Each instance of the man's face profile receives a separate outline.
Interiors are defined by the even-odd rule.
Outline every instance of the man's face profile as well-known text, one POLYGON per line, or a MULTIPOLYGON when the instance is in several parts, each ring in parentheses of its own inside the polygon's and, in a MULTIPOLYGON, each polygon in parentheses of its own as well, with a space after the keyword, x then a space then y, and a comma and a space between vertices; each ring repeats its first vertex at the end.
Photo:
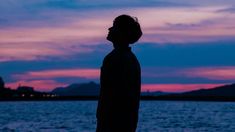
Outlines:
POLYGON ((121 36, 118 26, 115 22, 113 22, 113 26, 108 29, 109 31, 107 36, 107 40, 108 40, 114 43, 115 42, 122 39, 121 36))

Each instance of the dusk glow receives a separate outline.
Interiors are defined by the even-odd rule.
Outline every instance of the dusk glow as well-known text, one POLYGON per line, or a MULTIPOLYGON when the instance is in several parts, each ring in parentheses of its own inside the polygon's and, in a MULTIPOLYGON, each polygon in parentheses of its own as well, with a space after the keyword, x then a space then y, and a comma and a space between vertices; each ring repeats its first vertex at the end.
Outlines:
POLYGON ((37 88, 38 91, 51 91, 52 89, 53 88, 66 86, 67 84, 60 83, 56 82, 53 80, 36 80, 32 81, 20 81, 12 83, 8 83, 7 86, 7 87, 11 87, 11 88, 15 89, 19 86, 35 86, 33 87, 37 88))
POLYGON ((45 0, 35 1, 13 0, 0 1, 0 75, 4 80, 8 87, 15 88, 19 85, 33 86, 36 90, 45 91, 49 91, 56 87, 66 86, 72 83, 78 83, 92 81, 99 83, 100 69, 103 57, 112 50, 112 45, 106 39, 109 27, 112 26, 113 19, 120 14, 127 14, 137 17, 144 34, 138 43, 131 48, 140 61, 142 69, 142 90, 176 92, 180 92, 204 88, 211 88, 221 85, 235 83, 235 56, 234 52, 235 48, 235 0, 218 0, 214 1, 208 0, 190 1, 186 0, 146 1, 127 1, 125 0, 108 2, 103 0, 93 2, 77 0, 68 1, 64 0, 56 1, 45 0), (97 6, 93 3, 99 3, 97 6))
POLYGON ((223 85, 225 84, 143 84, 142 87, 142 91, 149 91, 149 92, 153 91, 157 91, 172 92, 183 92, 195 90, 200 89, 207 89, 212 88, 223 85))
POLYGON ((235 80, 235 67, 212 67, 210 68, 197 68, 189 70, 185 72, 187 76, 192 77, 201 77, 210 79, 219 80, 223 79, 230 80, 235 80))
POLYGON ((98 78, 100 75, 100 70, 98 69, 60 69, 56 70, 50 70, 34 72, 29 72, 25 74, 13 75, 15 78, 23 80, 32 79, 50 79, 54 78, 69 77, 76 77, 87 78, 91 79, 94 78, 98 78))

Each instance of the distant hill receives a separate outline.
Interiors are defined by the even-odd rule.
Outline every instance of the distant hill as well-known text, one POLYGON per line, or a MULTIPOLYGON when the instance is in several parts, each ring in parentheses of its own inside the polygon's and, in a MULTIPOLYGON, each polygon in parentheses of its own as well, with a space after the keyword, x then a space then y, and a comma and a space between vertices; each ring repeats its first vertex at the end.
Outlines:
POLYGON ((156 91, 150 92, 146 91, 148 92, 141 92, 141 96, 157 96, 164 95, 173 94, 168 92, 156 91))
POLYGON ((209 89, 203 89, 197 90, 181 93, 168 94, 166 95, 152 96, 141 98, 144 100, 172 100, 189 101, 235 101, 235 84, 230 84, 232 85, 226 85, 213 88, 209 89))
POLYGON ((33 87, 25 86, 19 86, 17 89, 18 92, 27 93, 34 93, 35 92, 33 87))
MULTIPOLYGON (((53 94, 56 94, 62 96, 97 96, 99 95, 100 85, 95 83, 96 82, 91 82, 87 83, 75 83, 70 85, 66 87, 60 87, 56 88, 50 92, 53 94)), ((157 91, 153 91, 155 92, 141 92, 141 95, 144 96, 155 96, 171 94, 172 93, 157 91)))
MULTIPOLYGON (((158 91, 152 92, 143 92, 141 93, 142 99, 153 100, 157 99, 158 100, 234 100, 235 98, 235 84, 230 84, 232 85, 226 85, 213 88, 209 89, 203 89, 197 90, 181 93, 171 93, 158 91)), ((90 83, 83 83, 79 84, 75 83, 70 85, 66 87, 55 88, 51 93, 54 94, 61 96, 97 96, 99 95, 100 85, 93 82, 88 82, 90 83)))
POLYGON ((56 94, 62 96, 98 96, 99 94, 100 85, 95 83, 96 82, 88 82, 90 83, 86 83, 76 84, 78 83, 72 84, 66 87, 62 87, 56 88, 55 89, 51 91, 51 93, 56 94))
POLYGON ((220 97, 218 96, 223 97, 235 97, 235 84, 230 84, 232 85, 226 85, 217 87, 210 89, 203 89, 187 92, 179 94, 181 96, 201 96, 199 97, 206 96, 212 96, 216 97, 214 96, 220 97))

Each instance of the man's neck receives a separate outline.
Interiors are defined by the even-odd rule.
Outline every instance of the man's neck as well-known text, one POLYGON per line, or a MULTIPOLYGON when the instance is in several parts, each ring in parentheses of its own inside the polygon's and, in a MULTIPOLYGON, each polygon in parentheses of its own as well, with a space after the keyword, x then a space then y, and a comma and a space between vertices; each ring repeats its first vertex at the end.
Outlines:
POLYGON ((129 47, 130 49, 129 44, 123 44, 117 43, 113 43, 114 50, 115 49, 129 49, 129 47))

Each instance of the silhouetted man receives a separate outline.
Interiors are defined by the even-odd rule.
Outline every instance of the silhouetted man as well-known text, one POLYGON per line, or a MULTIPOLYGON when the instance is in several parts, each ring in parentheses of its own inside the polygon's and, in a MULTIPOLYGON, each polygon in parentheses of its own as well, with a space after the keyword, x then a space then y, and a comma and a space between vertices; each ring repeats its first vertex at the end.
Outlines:
POLYGON ((141 72, 140 65, 135 55, 133 54, 129 45, 135 43, 142 36, 142 32, 139 24, 136 18, 133 18, 127 15, 121 15, 114 19, 113 26, 109 28, 109 33, 106 40, 112 41, 114 49, 104 58, 102 67, 101 68, 101 78, 100 82, 101 84, 101 88, 98 105, 97 112, 97 132, 135 132, 137 127, 138 117, 138 113, 140 96, 141 84, 141 72))
POLYGON ((4 89, 5 85, 4 87, 4 82, 1 76, 0 78, 0 90, 4 89))

